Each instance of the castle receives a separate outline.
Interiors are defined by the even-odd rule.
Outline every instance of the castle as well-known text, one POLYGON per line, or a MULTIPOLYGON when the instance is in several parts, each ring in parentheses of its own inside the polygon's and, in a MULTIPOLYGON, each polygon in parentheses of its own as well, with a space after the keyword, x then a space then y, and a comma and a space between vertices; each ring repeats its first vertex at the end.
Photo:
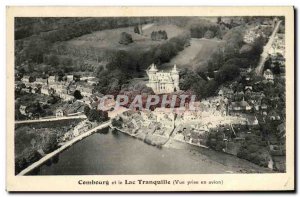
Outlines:
POLYGON ((147 86, 152 88, 155 94, 171 93, 172 92, 179 91, 179 73, 177 70, 176 65, 174 65, 173 69, 169 72, 158 71, 155 64, 151 64, 147 71, 147 74, 149 78, 149 83, 148 81, 147 86))

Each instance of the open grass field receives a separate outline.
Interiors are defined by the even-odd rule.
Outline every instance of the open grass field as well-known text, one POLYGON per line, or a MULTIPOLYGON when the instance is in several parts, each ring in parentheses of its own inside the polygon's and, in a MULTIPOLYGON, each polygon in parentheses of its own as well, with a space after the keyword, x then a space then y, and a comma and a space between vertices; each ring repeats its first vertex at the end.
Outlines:
POLYGON ((107 49, 116 49, 129 50, 132 48, 140 48, 144 50, 151 46, 160 44, 165 41, 151 41, 151 35, 152 31, 164 30, 167 32, 168 38, 171 38, 181 34, 185 31, 175 25, 165 25, 155 24, 151 24, 147 24, 142 27, 143 31, 142 35, 134 33, 134 27, 129 27, 119 28, 108 30, 99 31, 89 34, 67 41, 67 44, 76 46, 85 47, 91 47, 107 49), (133 43, 127 45, 119 44, 120 36, 122 32, 125 32, 131 34, 133 39, 133 43))
POLYGON ((206 66, 205 62, 209 59, 212 53, 220 48, 224 43, 224 41, 212 39, 200 39, 192 38, 190 43, 191 45, 187 47, 176 56, 168 63, 162 66, 164 67, 171 68, 175 63, 179 69, 185 68, 194 69, 199 66, 204 68, 201 69, 205 70, 206 66))

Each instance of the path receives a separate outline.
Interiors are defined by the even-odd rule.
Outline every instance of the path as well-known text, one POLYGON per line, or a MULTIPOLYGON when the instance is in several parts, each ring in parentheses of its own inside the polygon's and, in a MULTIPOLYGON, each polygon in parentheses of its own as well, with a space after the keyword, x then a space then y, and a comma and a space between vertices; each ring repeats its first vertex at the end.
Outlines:
POLYGON ((48 118, 43 119, 31 120, 15 121, 15 124, 28 123, 43 122, 56 121, 60 120, 75 119, 82 119, 87 117, 84 115, 79 115, 77 116, 68 116, 64 117, 48 118))
POLYGON ((275 36, 279 28, 280 24, 283 21, 278 21, 278 22, 275 27, 270 37, 268 42, 264 47, 263 51, 260 58, 258 66, 257 66, 255 71, 257 75, 262 75, 265 62, 266 61, 268 56, 268 52, 272 46, 275 36))

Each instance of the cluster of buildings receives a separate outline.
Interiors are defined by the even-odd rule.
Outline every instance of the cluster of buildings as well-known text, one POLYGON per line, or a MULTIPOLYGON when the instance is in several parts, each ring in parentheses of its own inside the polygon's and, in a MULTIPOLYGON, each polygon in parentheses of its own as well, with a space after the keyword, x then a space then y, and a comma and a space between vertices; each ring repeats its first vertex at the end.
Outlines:
POLYGON ((258 26, 257 26, 250 28, 245 32, 244 37, 244 42, 250 44, 254 42, 257 38, 262 37, 266 37, 265 33, 262 30, 262 28, 266 28, 260 25, 258 26))
POLYGON ((69 131, 65 133, 61 140, 63 142, 69 141, 70 140, 74 138, 75 137, 80 136, 78 135, 82 134, 96 126, 96 123, 93 123, 87 120, 84 120, 81 122, 69 131))
MULTIPOLYGON (((250 72, 244 76, 246 80, 242 83, 238 83, 236 86, 239 86, 239 90, 235 87, 236 91, 234 91, 232 85, 229 87, 223 87, 219 90, 218 95, 224 102, 226 110, 226 114, 232 115, 253 114, 267 116, 271 120, 280 120, 280 117, 278 117, 278 114, 274 108, 272 111, 268 105, 270 99, 275 101, 279 99, 278 97, 273 97, 269 95, 268 98, 262 90, 260 90, 259 86, 270 86, 270 88, 273 86, 275 77, 271 70, 267 69, 263 74, 264 80, 255 82, 253 82, 250 72)), ((253 122, 249 121, 248 122, 249 125, 257 125, 258 121, 256 117, 253 122)))
POLYGON ((21 81, 24 85, 21 87, 21 91, 29 93, 38 93, 46 95, 54 95, 58 96, 65 101, 69 101, 74 99, 74 94, 75 90, 79 90, 82 96, 85 97, 90 97, 94 92, 94 86, 96 83, 96 81, 94 77, 84 77, 80 78, 80 81, 75 82, 75 79, 73 75, 68 75, 66 76, 66 80, 58 80, 58 76, 50 76, 47 78, 35 78, 26 75, 22 77, 21 81))

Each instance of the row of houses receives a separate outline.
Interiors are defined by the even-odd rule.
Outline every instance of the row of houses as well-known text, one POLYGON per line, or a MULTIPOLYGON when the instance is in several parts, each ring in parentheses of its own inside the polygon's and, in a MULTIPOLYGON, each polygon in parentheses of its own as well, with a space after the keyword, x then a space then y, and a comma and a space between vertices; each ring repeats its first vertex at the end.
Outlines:
POLYGON ((58 81, 56 76, 49 76, 48 79, 36 78, 37 79, 33 82, 30 76, 25 76, 20 80, 26 85, 20 90, 29 93, 39 93, 47 95, 51 95, 55 94, 64 100, 67 101, 73 100, 74 98, 73 93, 74 95, 75 90, 79 90, 82 96, 85 97, 90 97, 94 92, 94 84, 96 83, 88 83, 88 81, 96 82, 94 78, 87 78, 86 80, 78 82, 74 82, 74 80, 73 75, 68 75, 66 81, 58 81))

